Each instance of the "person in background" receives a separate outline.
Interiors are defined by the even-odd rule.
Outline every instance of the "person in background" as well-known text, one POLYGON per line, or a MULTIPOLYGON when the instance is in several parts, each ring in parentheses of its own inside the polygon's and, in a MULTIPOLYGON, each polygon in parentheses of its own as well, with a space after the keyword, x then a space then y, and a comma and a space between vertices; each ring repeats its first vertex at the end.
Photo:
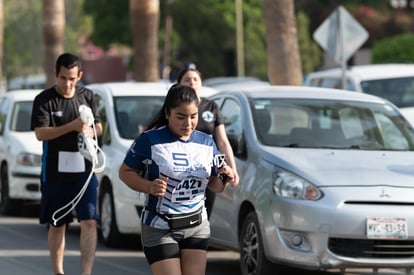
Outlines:
POLYGON ((146 193, 146 201, 141 217, 142 230, 141 237, 144 253, 153 273, 157 275, 204 275, 207 261, 208 241, 210 234, 210 227, 204 203, 205 190, 210 189, 214 192, 222 192, 228 183, 234 179, 232 168, 226 165, 218 167, 213 160, 219 153, 212 137, 202 132, 195 130, 198 120, 198 109, 199 99, 196 93, 191 87, 175 84, 169 89, 162 108, 149 125, 149 129, 136 138, 126 155, 124 161, 119 170, 119 177, 127 186, 136 191, 146 193))
POLYGON ((79 193, 84 185, 89 180, 87 188, 81 199, 75 208, 77 217, 80 223, 81 274, 86 275, 92 273, 97 241, 97 223, 98 215, 96 209, 98 181, 92 171, 92 163, 81 155, 78 146, 78 134, 82 133, 92 138, 95 132, 92 127, 85 124, 80 117, 79 110, 79 105, 85 105, 92 109, 97 136, 102 133, 102 127, 92 91, 76 85, 82 76, 81 62, 78 56, 68 53, 64 53, 58 57, 55 67, 56 85, 39 93, 34 100, 32 112, 31 127, 34 131, 37 139, 43 142, 42 168, 41 175, 41 202, 39 219, 41 224, 48 224, 48 245, 53 269, 55 274, 64 274, 64 267, 65 231, 67 224, 73 221, 72 213, 63 216, 64 210, 59 213, 59 209, 71 202, 79 193), (60 218, 55 220, 55 214, 59 214, 60 218))
MULTIPOLYGON (((196 92, 201 101, 199 105, 199 120, 197 126, 197 130, 204 132, 214 137, 214 139, 220 152, 226 155, 226 162, 233 170, 235 175, 232 184, 233 188, 237 186, 239 182, 239 178, 232 148, 231 147, 225 131, 224 122, 222 115, 216 103, 208 99, 202 97, 201 93, 202 85, 202 79, 201 72, 197 70, 194 64, 190 63, 178 74, 177 83, 187 86, 192 87, 196 92)), ((215 193, 207 189, 205 202, 207 210, 208 216, 210 218, 215 199, 215 193)))

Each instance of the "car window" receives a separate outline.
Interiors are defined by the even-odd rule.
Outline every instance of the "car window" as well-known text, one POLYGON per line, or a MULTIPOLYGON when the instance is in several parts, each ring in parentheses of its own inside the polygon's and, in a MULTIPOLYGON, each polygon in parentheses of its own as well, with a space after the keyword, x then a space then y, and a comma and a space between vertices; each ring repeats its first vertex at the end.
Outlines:
POLYGON ((234 135, 238 136, 242 135, 243 131, 242 124, 241 109, 239 105, 235 100, 231 99, 226 99, 223 103, 221 110, 224 120, 225 127, 227 135, 234 135))
POLYGON ((341 79, 337 78, 324 78, 326 79, 321 79, 320 84, 321 87, 332 88, 340 89, 342 86, 342 84, 341 79))
POLYGON ((10 128, 12 131, 23 132, 32 131, 31 128, 31 115, 33 103, 32 101, 24 101, 20 102, 15 103, 11 119, 10 128))
POLYGON ((94 97, 101 121, 103 132, 101 136, 99 137, 99 141, 103 144, 110 144, 111 142, 111 138, 110 131, 111 133, 110 125, 107 121, 107 116, 105 106, 105 102, 103 98, 98 94, 95 94, 94 97))
POLYGON ((9 104, 10 106, 9 100, 6 98, 4 97, 0 99, 0 135, 3 135, 4 131, 5 123, 6 123, 7 115, 9 108, 9 104))
POLYGON ((391 120, 390 118, 381 113, 377 113, 374 118, 378 121, 379 129, 383 138, 384 147, 388 148, 392 148, 398 150, 407 150, 409 147, 407 140, 404 136, 404 135, 396 126, 391 120))
MULTIPOLYGON (((318 78, 310 79, 308 85, 311 86, 322 87, 327 88, 342 89, 342 78, 338 77, 322 77, 318 78)), ((357 90, 355 86, 350 80, 351 79, 347 79, 345 89, 348 90, 355 91, 357 90)))
POLYGON ((118 130, 121 137, 128 139, 133 139, 143 131, 147 128, 146 127, 150 121, 160 110, 164 101, 164 96, 124 96, 122 97, 115 97, 114 99, 115 117, 118 130))
POLYGON ((254 116, 255 128, 260 141, 266 145, 279 146, 319 148, 339 148, 395 150, 414 150, 413 130, 395 108, 389 105, 380 104, 337 101, 310 99, 303 100, 291 99, 259 99, 254 101, 252 112, 254 116))
POLYGON ((375 95, 386 99, 392 102, 398 107, 403 107, 414 106, 414 77, 408 77, 404 78, 394 78, 384 79, 365 81, 361 83, 361 88, 363 92, 375 95))

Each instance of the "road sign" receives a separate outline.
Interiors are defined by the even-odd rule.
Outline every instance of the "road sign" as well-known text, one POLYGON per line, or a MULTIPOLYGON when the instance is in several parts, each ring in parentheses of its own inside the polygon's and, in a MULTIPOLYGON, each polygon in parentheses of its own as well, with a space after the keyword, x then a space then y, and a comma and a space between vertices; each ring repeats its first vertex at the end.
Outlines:
POLYGON ((341 6, 339 6, 318 28, 313 35, 314 40, 318 42, 320 46, 332 56, 336 62, 340 64, 345 63, 363 44, 368 38, 368 32, 348 13, 346 9, 341 6))

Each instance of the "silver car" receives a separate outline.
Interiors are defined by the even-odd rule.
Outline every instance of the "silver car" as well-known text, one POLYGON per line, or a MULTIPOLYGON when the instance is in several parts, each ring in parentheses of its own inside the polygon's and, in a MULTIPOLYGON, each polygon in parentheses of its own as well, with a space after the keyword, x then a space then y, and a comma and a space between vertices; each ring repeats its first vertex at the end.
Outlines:
POLYGON ((240 252, 241 274, 282 274, 277 271, 282 265, 299 267, 312 270, 327 270, 335 268, 409 268, 414 266, 414 130, 391 102, 371 95, 338 90, 310 87, 279 86, 245 87, 239 86, 223 90, 211 97, 220 107, 225 119, 226 131, 235 153, 240 182, 237 188, 228 187, 225 192, 217 195, 211 218, 211 245, 240 252))

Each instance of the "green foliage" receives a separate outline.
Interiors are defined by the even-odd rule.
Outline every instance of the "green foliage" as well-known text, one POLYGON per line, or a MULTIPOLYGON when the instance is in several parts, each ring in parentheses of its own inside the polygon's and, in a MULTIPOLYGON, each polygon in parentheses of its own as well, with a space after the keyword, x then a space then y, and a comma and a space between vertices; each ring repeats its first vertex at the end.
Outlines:
POLYGON ((401 62, 414 62, 414 53, 412 49, 414 48, 414 34, 410 33, 405 33, 388 38, 376 41, 373 45, 372 50, 372 59, 373 63, 401 62))
MULTIPOLYGON (((4 38, 3 45, 4 49, 3 62, 3 73, 8 78, 17 76, 41 73, 44 71, 43 67, 44 61, 42 25, 42 1, 12 0, 14 1, 4 1, 4 38)), ((85 33, 91 32, 90 27, 91 23, 89 18, 83 16, 82 4, 84 0, 66 0, 66 8, 65 51, 69 51, 79 53, 79 48, 78 39, 85 33)))
MULTIPOLYGON (((171 11, 173 18, 173 32, 171 38, 171 61, 173 65, 180 67, 187 62, 194 62, 203 73, 204 77, 236 74, 236 42, 235 1, 210 0, 206 1, 182 0, 171 1, 171 11)), ((305 74, 319 67, 321 51, 310 36, 338 5, 343 5, 370 33, 370 44, 373 43, 373 62, 404 61, 413 61, 411 50, 413 43, 411 35, 407 34, 414 30, 414 21, 409 11, 391 9, 388 1, 366 0, 362 5, 360 0, 295 0, 297 19, 298 36, 303 72, 305 74), (401 33, 406 34, 382 41, 378 39, 401 33)), ((129 12, 129 1, 93 0, 65 0, 66 16, 65 43, 65 51, 80 53, 80 44, 84 38, 90 37, 94 44, 107 49, 114 44, 132 47, 132 39, 129 12)), ((3 71, 7 77, 43 72, 42 1, 13 0, 4 2, 4 48, 3 71)), ((243 0, 244 53, 246 75, 267 79, 267 55, 262 0, 243 0)), ((162 54, 165 30, 165 17, 167 10, 167 0, 160 0, 160 17, 159 46, 162 54)))
MULTIPOLYGON (((235 8, 234 1, 223 1, 217 0, 203 1, 181 0, 174 2, 173 8, 174 24, 174 30, 179 38, 179 43, 173 43, 177 46, 178 53, 175 57, 176 64, 180 65, 184 62, 189 61, 196 63, 206 79, 208 77, 227 75, 236 75, 236 41, 235 8), (190 5, 192 12, 187 12, 190 5)), ((246 75, 267 79, 267 55, 262 0, 243 0, 244 51, 246 75)), ((316 43, 311 39, 309 31, 309 18, 301 11, 297 20, 298 36, 304 72, 308 73, 320 65, 320 50, 316 43)))
POLYGON ((243 2, 244 35, 245 63, 245 71, 247 76, 255 76, 265 80, 267 80, 267 59, 266 42, 262 1, 254 0, 247 0, 243 2))
POLYGON ((309 18, 303 11, 299 11, 296 16, 298 32, 298 40, 299 46, 302 65, 302 70, 304 75, 306 75, 313 71, 320 66, 321 60, 321 52, 318 46, 315 41, 311 38, 309 28, 309 18))
MULTIPOLYGON (((174 24, 174 31, 179 40, 172 43, 177 46, 175 56, 173 56, 173 60, 176 66, 182 66, 183 63, 190 61, 196 63, 199 69, 202 71, 205 78, 216 76, 229 75, 236 75, 236 38, 235 5, 235 1, 225 1, 217 0, 203 1, 181 0, 174 2, 173 8, 174 24), (191 12, 188 11, 188 7, 191 7, 191 12)), ((243 5, 244 51, 245 61, 245 71, 246 75, 257 76, 266 79, 267 73, 264 26, 263 23, 262 0, 244 0, 243 5)))
POLYGON ((83 9, 84 2, 86 2, 89 0, 65 0, 66 2, 65 9, 66 7, 65 26, 65 51, 72 52, 80 55, 80 45, 83 41, 81 40, 93 32, 93 26, 92 17, 84 14, 83 9))
POLYGON ((129 13, 129 1, 123 0, 119 1, 107 0, 88 0, 83 3, 84 12, 93 18, 93 31, 90 39, 97 45, 107 49, 113 43, 118 43, 126 45, 132 45, 132 40, 131 27, 129 13))
POLYGON ((228 13, 234 14, 234 7, 233 2, 216 0, 206 1, 176 0, 172 6, 173 26, 174 32, 179 41, 172 41, 172 45, 175 46, 175 55, 172 56, 172 62, 175 66, 180 67, 186 62, 194 62, 203 73, 204 77, 209 77, 212 75, 224 75, 225 73, 223 62, 226 58, 226 53, 234 48, 231 41, 235 41, 234 34, 235 36, 234 27, 228 23, 229 19, 228 13), (188 10, 191 6, 191 12, 188 10))
POLYGON ((4 1, 4 35, 3 48, 4 52, 3 57, 3 73, 7 78, 15 76, 38 72, 42 70, 43 58, 42 46, 43 48, 42 32, 41 1, 32 1, 32 5, 27 5, 25 0, 16 0, 12 1, 4 1))

